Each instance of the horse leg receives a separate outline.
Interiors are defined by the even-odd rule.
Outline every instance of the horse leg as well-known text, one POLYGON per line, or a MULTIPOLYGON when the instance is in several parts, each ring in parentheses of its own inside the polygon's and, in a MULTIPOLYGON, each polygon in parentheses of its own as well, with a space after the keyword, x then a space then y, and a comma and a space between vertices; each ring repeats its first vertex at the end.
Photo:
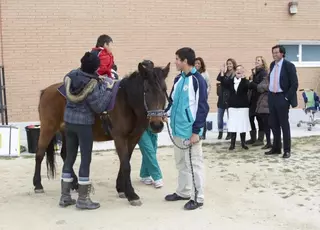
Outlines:
POLYGON ((135 193, 131 183, 130 175, 131 171, 130 159, 131 157, 132 151, 130 152, 128 151, 129 149, 128 141, 123 138, 116 138, 115 143, 120 162, 120 169, 122 173, 122 176, 121 173, 119 178, 119 173, 118 175, 118 179, 121 178, 122 177, 121 183, 120 181, 119 184, 124 183, 124 193, 131 205, 135 206, 139 206, 142 204, 138 195, 135 193))
MULTIPOLYGON (((63 161, 64 162, 66 158, 67 153, 66 148, 66 140, 65 133, 61 131, 62 145, 60 155, 63 161)), ((73 169, 72 170, 71 175, 73 179, 71 189, 77 191, 78 189, 78 179, 73 169)))
POLYGON ((36 153, 35 162, 36 160, 35 169, 33 180, 34 189, 35 193, 42 193, 44 192, 43 187, 41 183, 41 166, 45 153, 45 149, 47 149, 42 147, 41 149, 39 146, 36 153))
POLYGON ((122 173, 121 165, 120 165, 118 174, 116 182, 116 189, 118 193, 119 198, 126 198, 125 191, 125 183, 122 173))
MULTIPOLYGON (((125 181, 122 173, 121 164, 120 165, 117 178, 116 183, 116 189, 118 193, 120 199, 121 198, 126 198, 125 191, 124 193, 125 189, 125 181)), ((129 161, 130 161, 132 153, 131 155, 130 153, 129 157, 129 161)))
POLYGON ((36 163, 35 166, 35 170, 33 180, 34 189, 35 193, 44 193, 43 187, 41 181, 41 166, 45 153, 48 149, 49 146, 52 141, 52 137, 54 136, 54 131, 51 129, 49 129, 45 126, 41 126, 40 133, 37 150, 35 158, 36 163))
MULTIPOLYGON (((134 189, 131 182, 131 169, 130 162, 134 149, 138 142, 141 137, 141 134, 140 136, 134 137, 129 138, 128 141, 128 154, 129 152, 128 158, 129 162, 128 163, 130 167, 130 169, 129 174, 127 178, 123 178, 124 181, 126 181, 126 183, 130 190, 132 190, 134 193, 134 189)), ((138 199, 130 201, 129 199, 131 205, 136 206, 141 206, 142 204, 142 203, 138 195, 136 193, 137 198, 138 199)))

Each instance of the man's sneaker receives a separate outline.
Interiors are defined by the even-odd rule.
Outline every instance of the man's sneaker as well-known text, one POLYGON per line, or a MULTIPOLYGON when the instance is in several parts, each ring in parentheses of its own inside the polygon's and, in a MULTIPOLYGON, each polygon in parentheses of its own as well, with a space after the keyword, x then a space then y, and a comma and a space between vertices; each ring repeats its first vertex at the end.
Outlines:
POLYGON ((163 187, 163 180, 161 179, 154 181, 154 186, 155 188, 159 188, 163 187))
POLYGON ((189 200, 190 198, 191 197, 185 198, 180 196, 175 193, 171 194, 170 194, 165 197, 165 200, 168 201, 174 201, 185 200, 189 200))
POLYGON ((141 178, 141 182, 142 182, 147 185, 152 185, 153 183, 153 181, 151 177, 144 177, 146 178, 141 178))
POLYGON ((194 210, 198 208, 203 206, 203 203, 199 203, 192 200, 188 201, 184 206, 184 209, 187 210, 194 210))

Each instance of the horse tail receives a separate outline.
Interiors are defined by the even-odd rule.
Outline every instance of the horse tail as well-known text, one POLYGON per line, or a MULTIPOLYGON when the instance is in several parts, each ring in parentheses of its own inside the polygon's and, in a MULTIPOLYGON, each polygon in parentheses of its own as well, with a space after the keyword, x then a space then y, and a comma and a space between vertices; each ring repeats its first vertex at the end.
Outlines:
POLYGON ((55 148, 54 150, 55 142, 55 136, 50 142, 47 148, 46 153, 46 158, 47 174, 48 178, 54 178, 56 174, 55 156, 55 148))

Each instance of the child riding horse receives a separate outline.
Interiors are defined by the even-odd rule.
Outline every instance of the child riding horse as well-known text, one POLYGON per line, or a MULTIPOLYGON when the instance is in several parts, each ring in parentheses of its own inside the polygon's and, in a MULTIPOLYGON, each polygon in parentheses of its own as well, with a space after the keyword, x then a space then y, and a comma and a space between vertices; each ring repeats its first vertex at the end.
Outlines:
MULTIPOLYGON (((111 123, 110 130, 110 135, 106 135, 102 125, 100 115, 96 114, 94 123, 92 126, 94 141, 105 141, 114 140, 120 162, 120 166, 116 183, 116 188, 120 198, 127 198, 131 205, 142 205, 140 199, 133 189, 130 176, 131 170, 130 161, 132 153, 141 136, 148 126, 156 133, 161 132, 164 126, 163 122, 164 108, 166 101, 166 85, 165 80, 168 75, 170 63, 164 68, 156 67, 150 69, 146 68, 139 62, 138 70, 123 78, 113 86, 112 100, 108 107, 108 117, 111 123)), ((64 116, 66 101, 66 95, 57 90, 64 86, 61 82, 52 85, 41 91, 39 106, 39 114, 41 127, 36 156, 34 177, 33 182, 36 194, 44 192, 41 180, 41 165, 46 152, 48 172, 48 176, 55 176, 55 159, 54 146, 52 140, 58 130, 62 133, 62 141, 61 156, 65 161, 66 155, 66 147, 64 123, 64 116)), ((73 179, 72 188, 76 189, 78 185, 77 180, 79 180, 72 169, 72 177, 73 179)))

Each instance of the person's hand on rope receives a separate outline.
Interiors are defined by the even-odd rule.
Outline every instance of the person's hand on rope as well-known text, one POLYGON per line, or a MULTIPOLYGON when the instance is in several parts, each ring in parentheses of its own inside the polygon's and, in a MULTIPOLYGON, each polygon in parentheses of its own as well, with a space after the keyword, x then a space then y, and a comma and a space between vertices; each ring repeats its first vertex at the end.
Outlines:
POLYGON ((194 144, 198 142, 199 142, 200 138, 198 134, 195 134, 193 133, 190 139, 190 143, 193 144, 194 144))
POLYGON ((166 123, 168 122, 168 117, 167 116, 163 116, 162 118, 163 122, 167 122, 166 123))

